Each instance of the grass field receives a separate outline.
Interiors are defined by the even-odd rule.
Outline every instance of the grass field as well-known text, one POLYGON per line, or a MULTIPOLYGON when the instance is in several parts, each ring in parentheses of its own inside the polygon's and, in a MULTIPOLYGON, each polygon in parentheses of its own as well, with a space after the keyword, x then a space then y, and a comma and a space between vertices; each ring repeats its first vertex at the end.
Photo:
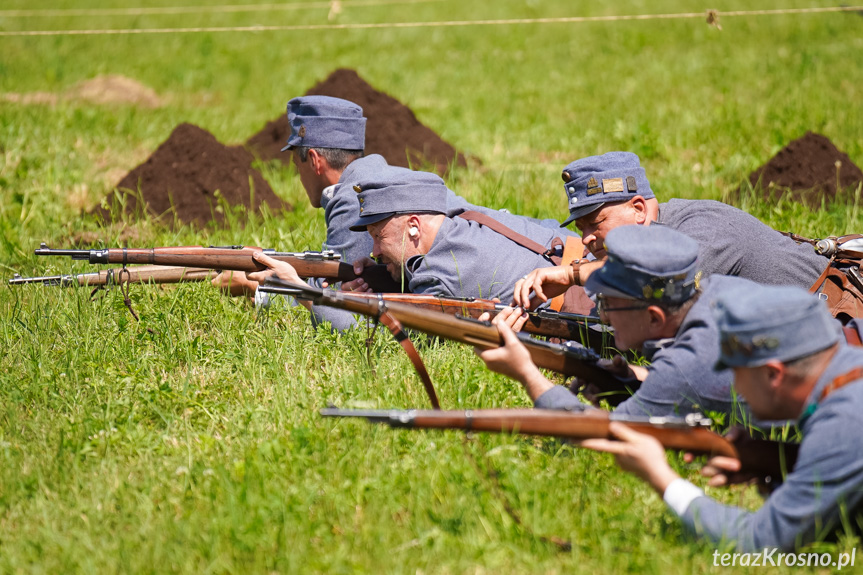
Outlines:
MULTIPOLYGON (((115 290, 90 302, 88 290, 28 287, 0 291, 0 572, 367 573, 713 573, 713 546, 688 539, 658 497, 603 456, 529 438, 393 431, 356 422, 321 420, 316 411, 328 404, 359 407, 425 407, 423 389, 397 344, 379 333, 371 352, 374 369, 367 367, 364 331, 336 335, 312 329, 305 314, 286 307, 258 313, 249 303, 226 299, 207 285, 134 288, 132 298, 142 320, 134 323, 115 290), (562 552, 540 535, 570 538, 573 549, 562 552), (523 525, 514 524, 503 503, 517 510, 523 525)), ((0 96, 0 263, 4 277, 88 270, 85 265, 35 259, 31 252, 42 240, 61 247, 85 232, 115 246, 124 226, 101 228, 80 213, 96 204, 182 122, 198 124, 226 143, 239 144, 284 110, 284 104, 338 67, 348 67, 412 108, 423 122, 484 165, 454 171, 447 183, 470 201, 536 216, 563 218, 566 205, 559 177, 562 166, 579 157, 614 150, 638 152, 658 197, 723 198, 788 142, 810 130, 825 134, 860 166, 863 161, 863 20, 858 13, 721 17, 721 11, 830 6, 821 0, 595 2, 524 0, 367 3, 344 1, 334 23, 409 22, 720 11, 721 31, 698 19, 449 27, 22 37, 0 35, 0 95, 42 92, 61 96, 83 81, 105 73, 125 75, 155 90, 165 103, 154 109, 119 104, 98 106, 61 98, 54 104, 27 104, 0 96)), ((6 0, 0 7, 0 31, 328 24, 326 3, 290 2, 292 10, 217 13, 200 0, 148 1, 145 6, 201 5, 200 13, 96 16, 13 14, 13 10, 127 7, 125 2, 6 0)), ((288 250, 319 249, 324 234, 323 215, 308 207, 299 181, 288 169, 272 164, 261 166, 277 193, 298 207, 284 218, 235 212, 224 228, 166 230, 153 222, 133 222, 140 247, 194 243, 263 245, 288 250)), ((430 342, 422 350, 445 408, 525 406, 527 399, 516 383, 488 372, 468 347, 430 342)), ((812 211, 789 201, 767 204, 747 195, 741 205, 772 226, 814 236, 863 231, 863 219, 854 195, 826 210, 812 211)), ((757 508, 755 489, 708 490, 726 501, 757 508)), ((824 549, 835 554, 861 544, 847 536, 824 549)), ((675 458, 677 468, 694 479, 696 471, 675 458)))

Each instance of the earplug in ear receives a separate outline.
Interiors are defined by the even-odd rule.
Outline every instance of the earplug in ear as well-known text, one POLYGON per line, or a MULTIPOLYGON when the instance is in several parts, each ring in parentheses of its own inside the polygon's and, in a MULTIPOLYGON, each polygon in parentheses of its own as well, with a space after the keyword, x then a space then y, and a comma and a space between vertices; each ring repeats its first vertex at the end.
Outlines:
POLYGON ((418 229, 415 227, 410 227, 408 232, 409 236, 414 237, 418 234, 418 229))

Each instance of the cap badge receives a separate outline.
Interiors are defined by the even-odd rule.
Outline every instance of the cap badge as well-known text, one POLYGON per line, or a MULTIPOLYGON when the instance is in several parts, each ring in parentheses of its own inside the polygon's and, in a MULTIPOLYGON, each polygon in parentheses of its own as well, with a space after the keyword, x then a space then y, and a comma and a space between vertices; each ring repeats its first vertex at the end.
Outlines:
POLYGON ((627 190, 631 193, 637 192, 637 184, 636 180, 634 176, 627 176, 626 181, 627 190))
POLYGON ((602 185, 604 193, 624 192, 623 178, 612 178, 610 179, 602 179, 602 185))
POLYGON ((602 188, 599 185, 597 181, 593 176, 588 180, 587 187, 587 194, 588 196, 596 194, 602 192, 602 188))
POLYGON ((562 174, 562 178, 565 183, 569 183, 572 179, 571 174, 567 171, 563 171, 562 174))
POLYGON ((306 135, 306 129, 305 125, 304 125, 300 127, 298 131, 298 135, 300 138, 304 138, 306 135))

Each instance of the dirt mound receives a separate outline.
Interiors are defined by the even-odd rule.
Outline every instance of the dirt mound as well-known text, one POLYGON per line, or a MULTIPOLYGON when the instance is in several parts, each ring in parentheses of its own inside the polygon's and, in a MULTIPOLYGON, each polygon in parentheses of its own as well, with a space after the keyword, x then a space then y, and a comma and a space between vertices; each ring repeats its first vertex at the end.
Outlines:
POLYGON ((788 191, 797 199, 804 201, 809 205, 820 206, 823 197, 829 203, 839 191, 856 186, 863 181, 863 172, 825 136, 808 131, 803 137, 791 142, 768 162, 751 173, 748 179, 753 187, 759 186, 767 199, 774 198, 777 194, 788 191))
POLYGON ((97 77, 80 83, 68 93, 68 97, 87 101, 98 104, 129 103, 154 108, 159 106, 163 103, 154 90, 133 79, 118 75, 97 76, 97 77))
MULTIPOLYGON (((259 172, 251 167, 253 156, 243 147, 229 147, 222 144, 209 132, 191 124, 184 123, 176 127, 171 134, 146 161, 127 174, 116 186, 120 191, 128 191, 125 211, 132 214, 138 211, 138 188, 150 214, 158 217, 164 214, 167 222, 173 221, 172 208, 180 222, 204 225, 212 220, 223 221, 224 215, 219 196, 230 206, 242 205, 256 212, 264 202, 272 211, 291 210, 291 206, 278 198, 259 172), (253 190, 249 189, 251 179, 253 190)), ((107 218, 107 211, 100 206, 96 212, 107 218)))
POLYGON ((106 75, 93 78, 79 83, 64 94, 57 94, 45 92, 35 92, 23 94, 11 93, 2 94, 2 98, 13 103, 55 105, 62 101, 72 101, 79 100, 101 105, 120 103, 125 104, 132 104, 152 108, 159 107, 163 103, 154 90, 132 79, 118 75, 106 75))
MULTIPOLYGON (((441 174, 454 162, 462 166, 466 165, 466 159, 431 129, 419 122, 411 109, 387 94, 376 90, 351 69, 336 69, 328 78, 309 89, 306 95, 325 95, 349 100, 361 106, 367 119, 365 154, 381 154, 392 165, 407 167, 411 164, 415 167, 431 166, 441 174)), ((279 159, 286 162, 290 155, 280 152, 290 133, 290 127, 284 113, 249 139, 246 144, 264 160, 279 159)))

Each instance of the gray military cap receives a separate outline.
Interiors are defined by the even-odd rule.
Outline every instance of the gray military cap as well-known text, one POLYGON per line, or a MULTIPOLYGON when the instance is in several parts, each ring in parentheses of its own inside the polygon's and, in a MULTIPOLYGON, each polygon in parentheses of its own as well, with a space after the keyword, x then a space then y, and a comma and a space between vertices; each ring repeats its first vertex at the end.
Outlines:
POLYGON ((637 156, 628 152, 610 152, 599 156, 593 156, 577 160, 566 166, 562 172, 562 177, 565 183, 564 188, 568 198, 570 215, 561 225, 562 228, 575 220, 591 213, 608 203, 628 200, 636 195, 649 199, 655 197, 650 188, 649 182, 637 156))
POLYGON ((589 293, 633 299, 654 303, 679 304, 688 300, 697 292, 700 275, 698 268, 698 245, 695 240, 675 230, 659 225, 628 225, 613 229, 606 236, 604 245, 609 257, 602 267, 590 275, 584 287, 589 293))
POLYGON ((365 146, 365 133, 366 121, 361 107, 347 100, 325 96, 306 96, 291 99, 287 105, 287 117, 291 127, 291 132, 283 151, 298 147, 325 148, 351 150, 363 150, 365 146))
POLYGON ((359 209, 359 219, 349 228, 353 231, 365 231, 368 225, 378 222, 397 214, 416 213, 447 213, 447 188, 443 180, 436 174, 392 166, 388 166, 375 174, 373 178, 362 180, 354 184, 354 191, 358 193, 359 209))
POLYGON ((792 361, 826 349, 840 340, 841 325, 831 315, 825 303, 802 288, 791 286, 769 286, 757 284, 741 288, 731 289, 719 294, 713 303, 715 316, 720 334, 721 349, 717 369, 732 367, 757 367, 771 360, 792 361))

